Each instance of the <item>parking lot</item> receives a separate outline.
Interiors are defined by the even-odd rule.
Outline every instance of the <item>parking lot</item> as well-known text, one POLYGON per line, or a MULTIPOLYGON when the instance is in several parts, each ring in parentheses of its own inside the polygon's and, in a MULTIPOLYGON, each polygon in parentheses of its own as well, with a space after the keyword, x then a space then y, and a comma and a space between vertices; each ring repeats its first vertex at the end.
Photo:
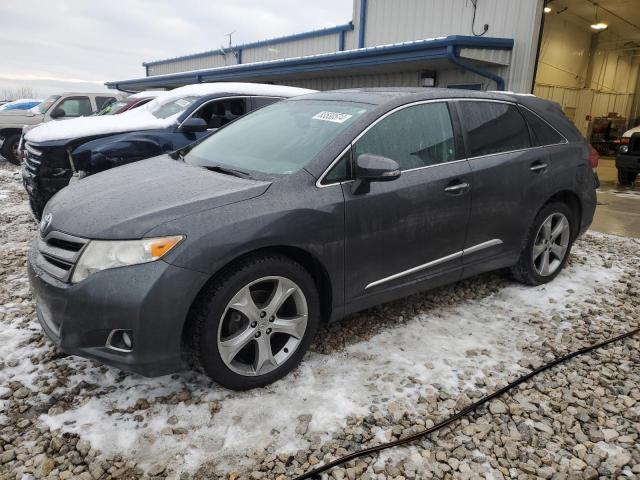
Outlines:
MULTIPOLYGON (((0 403, 0 478, 279 478, 290 478, 349 451, 399 437, 431 425, 524 372, 562 354, 640 326, 638 300, 640 273, 640 240, 591 231, 577 242, 567 269, 551 284, 533 288, 516 284, 499 271, 359 313, 320 331, 312 350, 293 374, 266 388, 243 393, 226 391, 199 374, 186 372, 152 380, 56 352, 37 324, 25 272, 26 250, 36 230, 20 181, 19 169, 0 161, 0 238, 4 247, 0 255, 0 403)), ((462 421, 412 446, 351 462, 332 472, 332 478, 593 478, 640 477, 638 426, 640 419, 640 338, 633 338, 575 360, 546 373, 462 421)), ((616 233, 637 234, 640 195, 603 184, 600 209, 620 209, 626 231, 616 233)), ((594 225, 605 232, 610 224, 596 220, 594 225)))

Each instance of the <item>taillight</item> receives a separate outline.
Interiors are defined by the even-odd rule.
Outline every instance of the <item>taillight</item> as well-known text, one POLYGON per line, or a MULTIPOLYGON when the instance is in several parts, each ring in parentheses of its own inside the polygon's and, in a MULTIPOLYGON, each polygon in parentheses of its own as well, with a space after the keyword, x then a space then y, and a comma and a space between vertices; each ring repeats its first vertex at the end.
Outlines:
POLYGON ((589 160, 591 167, 595 173, 599 162, 599 158, 600 158, 599 154, 593 146, 589 145, 590 152, 589 156, 589 160))

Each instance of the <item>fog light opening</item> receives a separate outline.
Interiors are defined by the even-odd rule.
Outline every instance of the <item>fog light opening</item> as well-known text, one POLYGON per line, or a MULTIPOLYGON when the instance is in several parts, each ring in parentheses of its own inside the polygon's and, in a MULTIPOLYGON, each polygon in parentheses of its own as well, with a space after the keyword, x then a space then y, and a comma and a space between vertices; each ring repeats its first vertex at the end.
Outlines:
POLYGON ((133 348, 133 334, 131 330, 115 329, 110 332, 105 345, 109 349, 121 352, 131 352, 133 348))

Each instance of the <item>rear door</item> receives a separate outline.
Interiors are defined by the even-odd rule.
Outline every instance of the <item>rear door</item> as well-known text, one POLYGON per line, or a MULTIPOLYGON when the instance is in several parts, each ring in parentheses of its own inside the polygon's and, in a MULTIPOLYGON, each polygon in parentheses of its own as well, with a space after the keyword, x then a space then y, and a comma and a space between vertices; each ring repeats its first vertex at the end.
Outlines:
POLYGON ((549 196, 548 159, 545 149, 533 147, 528 126, 516 105, 508 102, 484 101, 456 101, 465 134, 465 144, 472 175, 472 204, 467 237, 464 246, 464 264, 469 265, 480 262, 484 264, 493 257, 504 259, 508 257, 507 263, 520 252, 521 245, 541 201, 549 196))
MULTIPOLYGON (((345 199, 345 266, 345 294, 348 301, 397 289, 446 274, 450 275, 449 280, 456 280, 461 272, 461 252, 464 241, 470 206, 469 186, 470 170, 466 161, 457 155, 449 108, 446 102, 428 102, 404 107, 382 118, 356 140, 351 149, 354 161, 361 154, 381 155, 396 160, 403 171, 398 179, 387 182, 371 182, 369 192, 355 194, 350 183, 342 183, 345 199)), ((346 170, 340 161, 334 169, 342 172, 346 170)))

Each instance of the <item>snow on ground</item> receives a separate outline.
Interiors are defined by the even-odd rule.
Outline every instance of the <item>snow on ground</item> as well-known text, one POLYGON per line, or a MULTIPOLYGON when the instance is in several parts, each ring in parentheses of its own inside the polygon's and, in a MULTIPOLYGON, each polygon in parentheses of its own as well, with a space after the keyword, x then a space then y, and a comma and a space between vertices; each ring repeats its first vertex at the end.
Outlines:
MULTIPOLYGON (((314 435, 324 440, 343 427, 348 416, 368 415, 372 406, 391 413, 417 408, 415 398, 443 391, 454 394, 468 388, 481 389, 488 371, 498 372, 504 378, 518 368, 521 343, 537 341, 531 318, 546 319, 591 298, 597 289, 607 288, 622 274, 621 263, 610 253, 600 252, 581 241, 572 253, 576 260, 551 284, 534 288, 508 282, 498 282, 499 288, 470 300, 447 301, 447 290, 434 294, 440 299, 419 307, 416 299, 399 302, 408 307, 376 309, 345 319, 343 323, 367 321, 376 314, 393 316, 387 327, 365 340, 331 350, 330 355, 310 351, 299 368, 282 380, 266 388, 247 392, 230 392, 211 383, 205 376, 189 372, 152 379, 130 374, 80 358, 43 358, 53 347, 49 341, 28 341, 40 335, 23 271, 14 267, 24 260, 24 253, 35 229, 24 200, 17 169, 0 169, 0 193, 11 201, 0 201, 0 215, 11 231, 0 229, 0 240, 4 242, 5 253, 0 294, 9 300, 0 305, 0 386, 17 381, 37 392, 38 403, 47 403, 50 394, 65 406, 40 414, 40 420, 56 430, 75 433, 105 454, 120 454, 147 467, 160 461, 168 462, 174 471, 194 471, 204 461, 232 468, 242 461, 250 462, 258 449, 271 447, 274 452, 295 451, 304 447, 314 435), (43 392, 43 385, 54 385, 52 392, 43 392), (309 420, 308 431, 298 428, 309 420), (399 312, 420 311, 416 315, 399 312)), ((381 428, 377 434, 382 441, 389 432, 381 428)), ((598 234, 617 243, 625 240, 598 234)), ((482 279, 469 284, 481 289, 482 279)), ((0 399, 0 412, 4 412, 4 401, 0 399)), ((0 413, 0 426, 7 419, 0 413)))
MULTIPOLYGON (((203 376, 189 372, 152 379, 124 373, 83 359, 71 357, 58 360, 72 371, 66 390, 71 386, 89 384, 98 386, 85 400, 62 413, 42 416, 41 420, 54 429, 76 433, 106 454, 121 453, 147 467, 165 457, 179 470, 192 471, 205 460, 233 466, 243 454, 260 447, 274 446, 276 452, 294 451, 305 446, 306 440, 296 432, 300 416, 311 415, 309 430, 325 438, 343 426, 347 415, 367 415, 371 404, 397 405, 410 410, 413 398, 441 389, 453 393, 472 387, 485 369, 516 365, 519 359, 517 342, 536 340, 528 324, 517 320, 533 313, 539 316, 552 315, 565 309, 568 295, 574 303, 589 297, 597 286, 610 284, 621 271, 595 263, 571 266, 549 285, 533 288, 512 284, 484 298, 429 310, 396 327, 385 330, 368 340, 351 345, 338 353, 327 355, 311 352, 295 372, 279 382, 264 389, 247 392, 230 392, 212 384, 203 376), (152 400, 188 391, 192 400, 172 404, 152 400), (151 402, 142 422, 135 418, 140 412, 132 408, 142 399, 151 402)), ((28 323, 4 324, 0 339, 0 354, 4 360, 27 358, 31 353, 20 346, 37 326, 32 318, 28 323)), ((31 386, 35 377, 43 374, 39 366, 21 363, 0 372, 2 385, 10 378, 31 386)))

